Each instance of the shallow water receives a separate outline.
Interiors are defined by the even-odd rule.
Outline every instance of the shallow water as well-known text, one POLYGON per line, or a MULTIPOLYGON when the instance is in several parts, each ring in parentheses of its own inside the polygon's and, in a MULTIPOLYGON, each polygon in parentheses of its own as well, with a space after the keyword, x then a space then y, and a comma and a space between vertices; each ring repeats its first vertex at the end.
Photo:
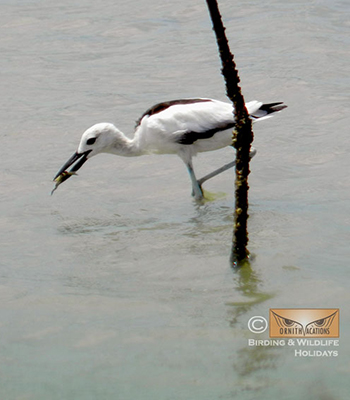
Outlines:
MULTIPOLYGON (((75 150, 82 132, 95 122, 110 121, 131 135, 136 120, 150 105, 163 100, 196 96, 226 99, 213 33, 204 2, 117 2, 15 0, 3 2, 0 42, 2 148, 0 190, 1 223, 0 298, 1 354, 0 393, 3 399, 236 399, 276 398, 347 399, 350 348, 346 340, 349 329, 349 173, 348 144, 349 58, 349 3, 341 0, 243 2, 221 1, 220 6, 247 100, 283 101, 290 107, 271 120, 254 125, 256 156, 251 164, 250 191, 249 249, 253 255, 251 267, 233 273, 229 264, 232 234, 233 172, 227 172, 205 184, 207 191, 226 195, 199 207, 191 200, 189 179, 181 161, 174 156, 154 156, 126 159, 106 155, 94 158, 51 196, 53 175, 75 150), (339 357, 295 357, 293 348, 248 347, 248 339, 258 337, 247 330, 247 322, 254 315, 268 316, 268 308, 340 308, 341 330, 339 357)), ((194 165, 200 176, 232 159, 232 148, 198 156, 194 165)), ((266 331, 259 338, 269 338, 266 331)))

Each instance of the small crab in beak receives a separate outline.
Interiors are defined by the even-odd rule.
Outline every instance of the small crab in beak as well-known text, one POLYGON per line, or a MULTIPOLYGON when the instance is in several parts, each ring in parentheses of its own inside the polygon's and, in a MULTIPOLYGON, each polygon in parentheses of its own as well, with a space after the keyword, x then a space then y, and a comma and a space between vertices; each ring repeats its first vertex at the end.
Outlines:
POLYGON ((56 183, 54 188, 51 193, 51 196, 57 188, 61 184, 71 177, 73 175, 77 175, 76 171, 78 171, 87 160, 88 156, 91 151, 92 150, 89 150, 81 154, 77 152, 73 154, 73 155, 62 167, 58 172, 54 178, 53 181, 56 183), (73 167, 68 172, 67 169, 71 166, 73 167))

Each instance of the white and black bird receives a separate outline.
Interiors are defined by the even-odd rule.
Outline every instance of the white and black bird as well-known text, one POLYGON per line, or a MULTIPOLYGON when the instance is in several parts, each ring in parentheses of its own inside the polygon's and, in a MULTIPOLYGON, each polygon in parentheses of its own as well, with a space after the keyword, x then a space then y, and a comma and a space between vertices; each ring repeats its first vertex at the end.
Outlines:
MULTIPOLYGON (((197 153, 217 150, 232 144, 232 129, 235 125, 233 104, 207 98, 195 98, 191 99, 175 100, 157 104, 145 112, 138 121, 133 138, 128 138, 111 123, 99 123, 89 128, 83 133, 77 150, 58 172, 54 179, 57 186, 76 172, 90 158, 100 153, 109 153, 121 156, 130 157, 151 154, 177 154, 184 162, 188 170, 192 184, 192 195, 198 200, 203 197, 201 185, 204 181, 233 166, 234 162, 227 165, 199 180, 195 176, 192 159, 197 153), (71 166, 70 172, 65 170, 71 166)), ((257 101, 246 102, 246 108, 253 122, 267 118, 272 114, 287 107, 280 102, 267 104, 257 101)))

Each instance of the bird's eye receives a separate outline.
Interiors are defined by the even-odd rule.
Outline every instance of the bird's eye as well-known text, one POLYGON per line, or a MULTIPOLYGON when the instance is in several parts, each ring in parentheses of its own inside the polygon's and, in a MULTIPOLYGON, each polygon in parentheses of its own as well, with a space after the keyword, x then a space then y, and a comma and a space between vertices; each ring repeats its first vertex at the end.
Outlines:
POLYGON ((86 143, 87 145, 91 145, 95 143, 96 139, 97 138, 92 138, 88 139, 86 143))

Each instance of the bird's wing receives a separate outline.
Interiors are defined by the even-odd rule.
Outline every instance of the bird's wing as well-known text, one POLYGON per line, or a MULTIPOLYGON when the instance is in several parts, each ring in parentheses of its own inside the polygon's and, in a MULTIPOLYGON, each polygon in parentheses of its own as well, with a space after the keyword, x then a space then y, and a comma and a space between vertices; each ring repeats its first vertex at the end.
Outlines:
POLYGON ((200 139, 204 139, 211 138, 216 132, 224 130, 234 126, 233 108, 231 104, 209 99, 186 99, 176 101, 158 104, 146 112, 141 119, 139 126, 143 130, 158 136, 161 134, 166 135, 168 140, 182 144, 191 144, 200 139))
POLYGON ((136 122, 136 128, 139 126, 144 117, 149 117, 153 115, 157 114, 171 107, 178 105, 189 105, 197 103, 209 102, 213 100, 209 99, 203 98, 194 98, 192 99, 181 99, 158 103, 153 106, 144 112, 144 113, 136 122))
MULTIPOLYGON (((231 136, 224 135, 216 138, 215 142, 202 139, 211 139, 217 132, 224 132, 231 128, 235 125, 233 104, 206 98, 197 98, 195 99, 188 99, 176 100, 157 104, 145 112, 138 122, 135 133, 135 141, 142 143, 142 147, 145 151, 160 152, 178 152, 178 145, 189 145, 202 143, 197 151, 206 151, 228 146, 231 142, 231 136)), ((265 105, 257 100, 246 103, 247 111, 251 116, 253 121, 259 119, 267 118, 269 114, 284 108, 286 106, 280 106, 281 103, 274 103, 265 105)))

